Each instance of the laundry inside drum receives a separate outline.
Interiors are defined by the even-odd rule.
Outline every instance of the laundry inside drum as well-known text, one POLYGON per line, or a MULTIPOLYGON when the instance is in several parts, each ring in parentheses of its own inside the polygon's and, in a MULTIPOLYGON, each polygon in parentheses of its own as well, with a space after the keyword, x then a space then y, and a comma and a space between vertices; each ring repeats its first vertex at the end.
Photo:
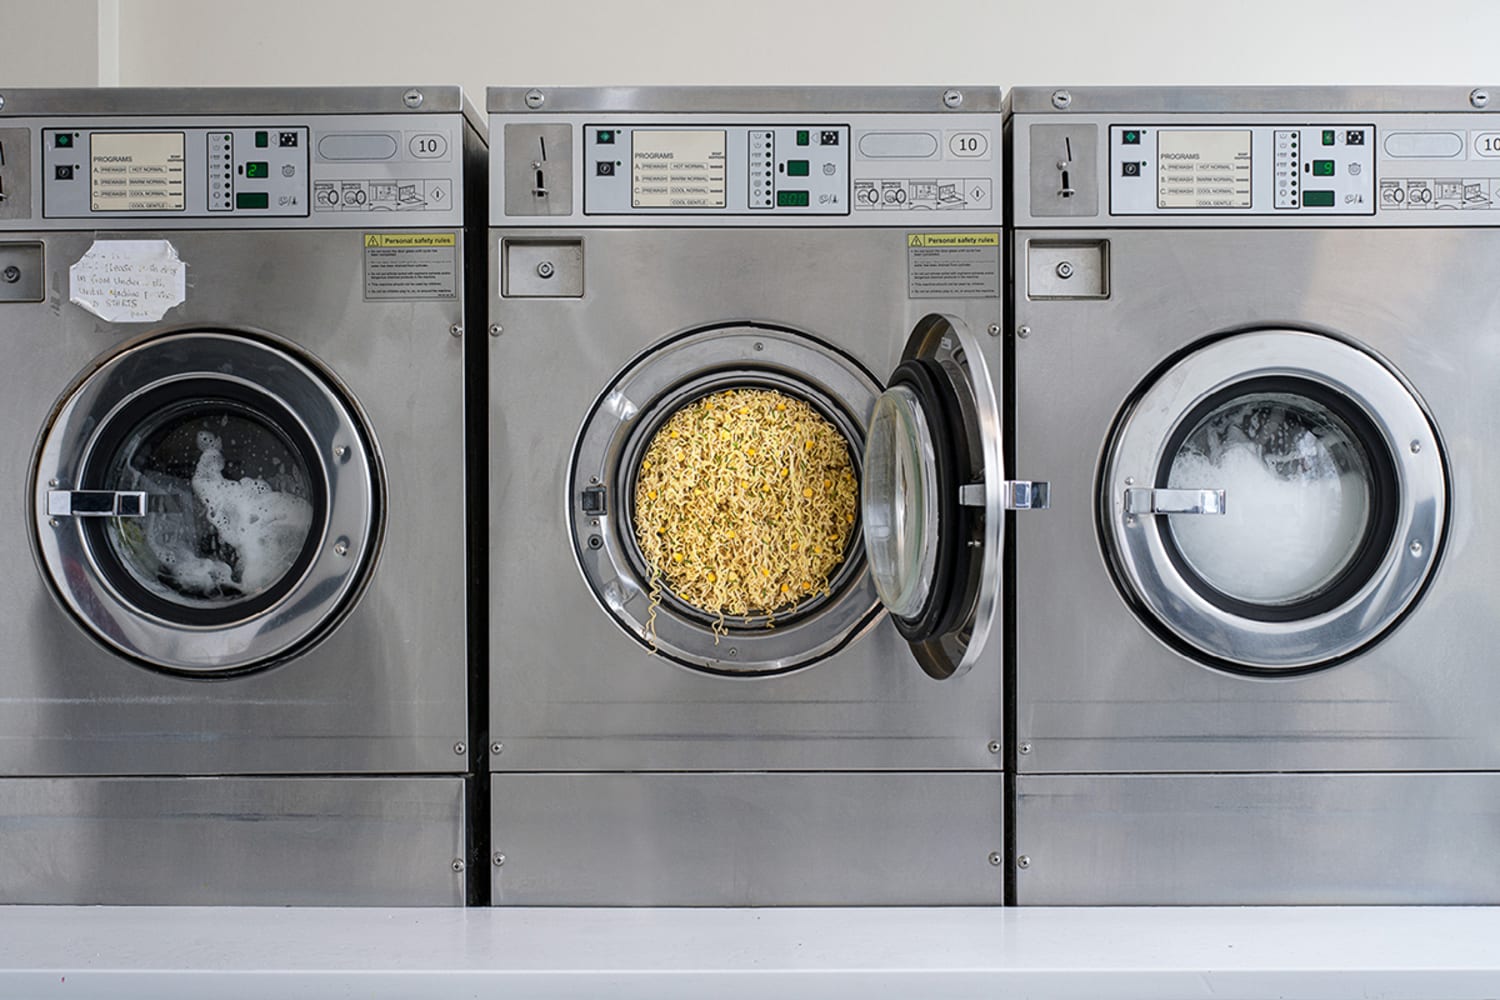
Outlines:
POLYGON ((767 627, 809 602, 828 595, 835 576, 846 561, 856 525, 858 479, 847 436, 807 401, 777 390, 738 387, 701 397, 677 409, 655 432, 639 462, 633 494, 635 537, 651 575, 653 618, 664 590, 691 608, 713 619, 715 631, 723 631, 727 619, 762 619, 767 627))
POLYGON ((210 408, 156 422, 129 438, 118 452, 111 475, 110 489, 147 493, 146 517, 112 519, 106 532, 113 553, 132 578, 152 594, 183 607, 220 608, 259 596, 282 582, 303 552, 313 527, 315 513, 309 471, 301 456, 269 424, 237 408, 210 408))

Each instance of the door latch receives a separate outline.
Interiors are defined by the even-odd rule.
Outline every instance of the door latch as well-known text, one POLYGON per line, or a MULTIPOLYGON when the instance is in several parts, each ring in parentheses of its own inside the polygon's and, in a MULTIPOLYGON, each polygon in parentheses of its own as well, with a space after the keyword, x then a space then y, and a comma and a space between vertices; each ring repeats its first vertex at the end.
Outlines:
POLYGON ((78 517, 144 517, 147 512, 147 494, 142 491, 71 490, 50 490, 47 495, 47 513, 49 517, 73 516, 78 517))
POLYGON ((1137 487, 1124 490, 1124 512, 1128 515, 1221 515, 1225 513, 1226 492, 1222 490, 1204 489, 1158 489, 1137 487))

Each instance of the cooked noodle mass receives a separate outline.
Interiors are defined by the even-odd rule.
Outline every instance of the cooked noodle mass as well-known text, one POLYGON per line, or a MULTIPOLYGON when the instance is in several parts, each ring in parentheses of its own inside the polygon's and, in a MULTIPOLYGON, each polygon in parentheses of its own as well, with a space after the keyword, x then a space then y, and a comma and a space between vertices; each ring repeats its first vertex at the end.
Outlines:
POLYGON ((655 433, 641 461, 634 497, 636 538, 651 572, 652 614, 646 630, 654 640, 655 611, 663 584, 683 601, 717 617, 716 631, 723 632, 725 616, 769 616, 829 590, 829 579, 843 561, 855 519, 858 487, 846 440, 834 426, 805 401, 771 390, 735 389, 705 397, 678 410, 655 433))

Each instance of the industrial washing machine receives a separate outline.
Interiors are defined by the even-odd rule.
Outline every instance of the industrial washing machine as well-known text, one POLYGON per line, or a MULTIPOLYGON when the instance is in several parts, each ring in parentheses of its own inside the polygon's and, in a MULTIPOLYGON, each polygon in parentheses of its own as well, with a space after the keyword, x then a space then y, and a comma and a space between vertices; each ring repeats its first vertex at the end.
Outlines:
POLYGON ((1000 98, 995 89, 491 89, 490 511, 490 725, 492 897, 497 904, 983 904, 1003 901, 1001 571, 1004 507, 1035 502, 1029 485, 1004 482, 1000 441, 1002 296, 1000 98), (739 386, 774 390, 808 404, 837 429, 866 482, 862 519, 826 592, 773 622, 751 613, 719 624, 682 601, 656 600, 632 525, 632 499, 645 445, 673 414, 739 386), (898 366, 932 376, 886 395, 883 382, 898 366))
POLYGON ((1053 510, 1018 527, 1015 543, 1016 712, 1015 887, 1020 904, 1500 903, 1500 735, 1493 718, 1500 691, 1494 656, 1500 473, 1492 454, 1500 413, 1500 121, 1485 90, 1429 89, 1026 89, 1013 92, 1014 236, 1013 424, 1017 466, 1053 482, 1053 510))
POLYGON ((466 897, 467 714, 464 291, 466 177, 483 179, 484 123, 454 88, 0 91, 0 328, 10 354, 0 378, 0 464, 14 492, 0 510, 0 588, 5 651, 0 656, 0 894, 5 903, 462 904, 466 897))

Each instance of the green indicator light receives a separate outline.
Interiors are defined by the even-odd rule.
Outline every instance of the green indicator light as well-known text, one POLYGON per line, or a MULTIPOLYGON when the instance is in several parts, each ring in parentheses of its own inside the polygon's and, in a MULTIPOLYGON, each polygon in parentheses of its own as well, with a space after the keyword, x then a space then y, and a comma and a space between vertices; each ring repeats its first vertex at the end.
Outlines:
POLYGON ((786 166, 786 172, 788 176, 801 177, 809 176, 809 161, 805 160, 788 160, 786 166))
POLYGON ((267 148, 269 145, 269 133, 266 131, 256 131, 254 138, 254 144, 256 148, 267 148))
POLYGON ((245 176, 248 178, 265 178, 269 177, 269 167, 267 162, 247 162, 245 165, 245 176))
POLYGON ((1335 174, 1335 161, 1331 160, 1314 160, 1312 163, 1312 172, 1314 176, 1330 177, 1335 174))
POLYGON ((1335 204, 1335 192, 1328 190, 1309 191, 1304 190, 1302 197, 1302 207, 1332 208, 1335 204))
POLYGON ((615 144, 615 131, 602 129, 597 131, 596 135, 598 144, 615 144))
POLYGON ((1130 145, 1139 145, 1141 136, 1139 130, 1125 130, 1122 135, 1123 144, 1130 145))
POLYGON ((241 192, 236 194, 236 209, 267 209, 269 205, 269 194, 265 192, 241 192))
POLYGON ((1335 130, 1322 130, 1322 145, 1327 146, 1331 146, 1335 144, 1335 130))
POLYGON ((55 136, 55 147, 66 148, 71 147, 73 143, 73 138, 71 134, 67 133, 57 133, 55 136))
POLYGON ((796 133, 796 144, 799 146, 808 146, 810 143, 810 130, 798 130, 796 133))
POLYGON ((804 190, 785 190, 777 192, 777 207, 808 207, 810 203, 809 198, 809 192, 804 190))

